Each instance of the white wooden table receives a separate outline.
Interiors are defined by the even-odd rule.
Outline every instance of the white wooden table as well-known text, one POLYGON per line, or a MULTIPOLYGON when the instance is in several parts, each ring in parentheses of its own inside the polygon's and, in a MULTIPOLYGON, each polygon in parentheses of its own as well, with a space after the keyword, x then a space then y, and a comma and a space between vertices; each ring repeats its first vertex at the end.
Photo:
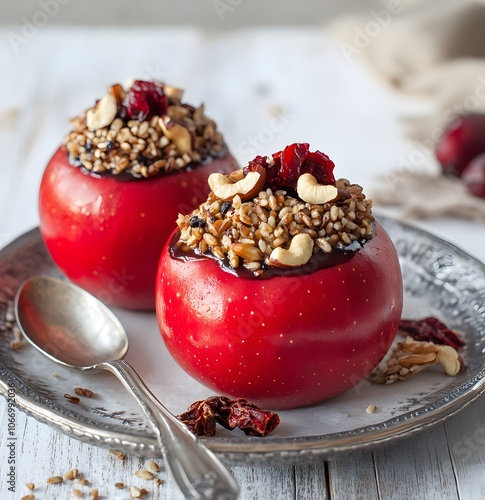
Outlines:
MULTIPOLYGON (((369 187, 377 175, 387 174, 417 147, 404 139, 399 124, 399 116, 417 104, 397 97, 364 68, 357 57, 349 64, 324 32, 303 30, 256 30, 208 36, 192 29, 171 29, 55 28, 46 26, 14 51, 8 33, 21 34, 21 26, 0 30, 1 79, 0 84, 0 243, 6 243, 38 223, 36 204, 38 184, 45 164, 68 129, 68 118, 87 106, 113 82, 134 76, 160 79, 187 89, 186 98, 191 103, 205 102, 208 114, 217 120, 236 157, 243 163, 257 153, 271 153, 291 142, 305 141, 327 153, 336 162, 338 174, 369 187)), ((393 445, 326 463, 280 468, 231 468, 241 485, 243 499, 375 499, 455 499, 485 499, 485 400, 484 396, 455 417, 420 434, 393 445)), ((124 463, 101 449, 78 442, 17 411, 15 421, 18 443, 15 455, 17 493, 7 491, 8 456, 6 402, 0 397, 0 500, 19 499, 28 493, 25 482, 36 484, 35 497, 44 499, 71 498, 71 485, 46 485, 47 478, 77 467, 106 500, 130 498, 128 491, 115 489, 114 482, 147 487, 150 491, 146 498, 173 499, 176 493, 163 470, 160 477, 166 481, 159 489, 132 475, 145 464, 143 459, 128 457, 124 463)), ((417 224, 459 245, 478 258, 483 258, 484 226, 472 222, 445 219, 417 224)), ((436 166, 428 155, 421 168, 429 170, 436 166)))

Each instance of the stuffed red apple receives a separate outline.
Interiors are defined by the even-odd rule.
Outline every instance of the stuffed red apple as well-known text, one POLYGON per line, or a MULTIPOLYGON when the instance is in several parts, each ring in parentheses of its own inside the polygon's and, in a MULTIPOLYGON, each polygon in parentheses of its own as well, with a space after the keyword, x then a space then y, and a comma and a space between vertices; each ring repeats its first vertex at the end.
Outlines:
POLYGON ((270 408, 282 409, 314 404, 348 390, 371 372, 387 352, 395 336, 402 312, 402 280, 397 254, 388 236, 371 214, 371 201, 366 198, 361 187, 344 179, 334 180, 332 161, 321 152, 310 152, 307 144, 294 144, 269 157, 258 157, 242 170, 230 177, 214 174, 209 177, 211 191, 206 202, 187 216, 179 216, 177 231, 162 253, 157 280, 157 315, 162 335, 170 353, 188 373, 212 389, 224 394, 245 398, 270 408))
POLYGON ((136 81, 126 92, 121 85, 114 85, 96 105, 72 121, 73 129, 48 164, 43 177, 39 194, 40 230, 52 258, 69 279, 110 304, 133 309, 153 309, 155 276, 160 253, 165 242, 175 226, 174 221, 180 211, 189 211, 207 198, 207 176, 213 172, 231 172, 235 163, 213 121, 205 117, 203 106, 196 108, 181 102, 182 91, 157 82, 136 81))

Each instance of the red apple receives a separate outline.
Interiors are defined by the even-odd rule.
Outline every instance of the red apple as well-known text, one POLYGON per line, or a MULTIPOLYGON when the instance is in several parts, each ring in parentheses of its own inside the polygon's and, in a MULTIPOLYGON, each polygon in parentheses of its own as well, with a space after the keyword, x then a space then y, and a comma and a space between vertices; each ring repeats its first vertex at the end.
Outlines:
POLYGON ((175 221, 179 212, 189 211, 206 199, 208 190, 206 177, 213 172, 229 172, 236 168, 236 162, 230 154, 192 169, 145 179, 120 180, 113 176, 95 176, 69 164, 67 151, 61 146, 47 165, 41 184, 39 196, 40 229, 47 248, 55 262, 70 280, 112 305, 133 309, 149 310, 154 308, 154 286, 158 260, 164 244, 175 226, 175 221))
POLYGON ((462 179, 468 190, 472 194, 478 197, 485 198, 485 154, 481 154, 473 159, 463 172, 462 179))
POLYGON ((445 174, 460 177, 467 166, 477 155, 485 152, 485 114, 469 114, 458 118, 451 122, 438 142, 436 148, 436 152, 437 158, 440 163, 445 174))
POLYGON ((350 389, 371 372, 387 352, 395 336, 402 312, 402 279, 396 250, 383 228, 376 222, 376 234, 348 261, 307 274, 274 276, 267 279, 249 279, 236 276, 223 270, 213 258, 200 258, 186 261, 172 258, 167 244, 162 254, 157 279, 156 301, 158 322, 167 348, 184 370, 214 391, 235 397, 242 397, 268 408, 284 409, 314 404, 350 389))

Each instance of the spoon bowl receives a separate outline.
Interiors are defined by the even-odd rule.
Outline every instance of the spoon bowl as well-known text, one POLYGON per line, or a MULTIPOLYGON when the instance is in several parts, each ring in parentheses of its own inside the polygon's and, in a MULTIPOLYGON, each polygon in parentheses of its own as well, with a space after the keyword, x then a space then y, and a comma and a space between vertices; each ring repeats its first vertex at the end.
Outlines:
POLYGON ((123 359, 128 349, 128 337, 121 323, 110 309, 89 293, 80 290, 77 286, 55 279, 41 276, 32 278, 26 282, 18 293, 16 303, 17 319, 28 341, 51 359, 64 365, 85 370, 95 369, 98 363, 123 359))
POLYGON ((133 368, 123 359, 128 349, 128 337, 122 325, 113 313, 96 298, 77 286, 51 277, 38 276, 29 279, 20 287, 15 300, 16 319, 25 338, 37 349, 52 360, 66 366, 87 371, 105 369, 116 375, 127 391, 136 399, 154 431, 168 467, 183 496, 189 499, 203 499, 232 500, 237 498, 240 489, 233 477, 213 453, 204 446, 157 398, 148 388, 133 368))

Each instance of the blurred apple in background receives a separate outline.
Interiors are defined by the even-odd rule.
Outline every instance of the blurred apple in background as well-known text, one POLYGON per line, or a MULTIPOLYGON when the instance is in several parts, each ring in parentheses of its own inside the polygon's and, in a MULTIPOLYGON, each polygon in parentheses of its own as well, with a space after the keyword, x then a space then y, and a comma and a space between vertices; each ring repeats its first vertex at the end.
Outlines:
POLYGON ((466 186, 469 192, 478 197, 485 198, 485 152, 473 159, 463 172, 462 179, 466 186))
POLYGON ((437 144, 436 151, 437 158, 441 165, 444 174, 460 177, 465 169, 472 160, 478 155, 485 152, 485 114, 469 114, 457 118, 448 125, 437 144))

